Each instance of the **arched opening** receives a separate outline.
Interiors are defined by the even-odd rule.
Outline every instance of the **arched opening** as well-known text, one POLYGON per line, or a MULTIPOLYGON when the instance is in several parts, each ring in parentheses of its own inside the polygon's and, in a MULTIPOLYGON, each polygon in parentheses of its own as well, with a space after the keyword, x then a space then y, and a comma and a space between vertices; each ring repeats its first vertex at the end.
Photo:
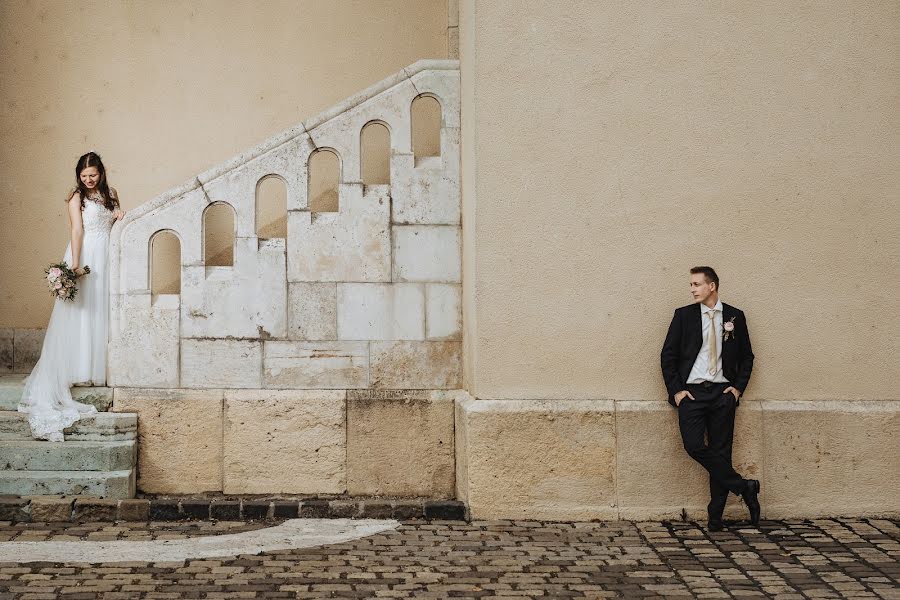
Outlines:
POLYGON ((340 160, 338 154, 331 149, 319 148, 310 155, 308 166, 308 185, 309 211, 314 212, 337 212, 339 208, 338 192, 340 179, 340 160))
POLYGON ((411 125, 413 154, 417 165, 433 157, 441 156, 440 139, 440 131, 442 123, 442 117, 441 106, 438 100, 432 96, 422 94, 414 99, 411 108, 411 125))
POLYGON ((235 228, 235 211, 229 204, 222 202, 216 202, 206 208, 203 218, 204 242, 204 261, 206 266, 233 266, 234 260, 235 228))
POLYGON ((366 124, 362 129, 360 135, 361 169, 362 181, 364 185, 390 184, 390 162, 391 146, 390 131, 386 125, 377 121, 373 121, 366 124))
POLYGON ((153 235, 150 240, 150 287, 152 295, 171 294, 180 294, 181 288, 181 252, 180 241, 177 235, 169 230, 161 230, 153 235))
POLYGON ((256 235, 262 239, 287 238, 287 186, 285 181, 277 175, 268 175, 259 180, 256 189, 256 235))

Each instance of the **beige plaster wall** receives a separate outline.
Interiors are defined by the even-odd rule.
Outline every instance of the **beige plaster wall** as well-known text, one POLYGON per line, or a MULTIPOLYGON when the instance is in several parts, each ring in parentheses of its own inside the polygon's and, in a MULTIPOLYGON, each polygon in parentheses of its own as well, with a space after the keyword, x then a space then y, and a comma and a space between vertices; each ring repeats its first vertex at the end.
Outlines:
POLYGON ((201 171, 322 110, 419 59, 448 57, 448 0, 392 0, 325 2, 314 0, 131 2, 90 0, 73 2, 11 0, 0 3, 0 133, 0 177, 4 183, 0 196, 0 327, 46 327, 52 303, 41 281, 42 267, 61 258, 69 235, 63 195, 73 184, 76 158, 92 148, 102 155, 126 209, 135 207, 201 171))
POLYGON ((695 264, 711 264, 720 272, 723 299, 746 311, 758 360, 748 398, 793 399, 898 399, 900 328, 895 302, 900 291, 900 2, 811 2, 505 2, 461 0, 460 50, 463 72, 463 188, 468 232, 466 240, 466 370, 469 391, 479 398, 574 398, 663 399, 657 356, 674 307, 688 303, 687 269, 695 264))

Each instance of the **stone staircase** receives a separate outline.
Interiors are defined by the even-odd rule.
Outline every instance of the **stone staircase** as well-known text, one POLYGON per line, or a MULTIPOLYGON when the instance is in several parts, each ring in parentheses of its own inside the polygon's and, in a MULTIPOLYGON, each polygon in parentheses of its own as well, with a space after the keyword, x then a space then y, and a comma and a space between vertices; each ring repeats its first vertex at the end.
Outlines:
POLYGON ((36 441, 31 438, 26 416, 15 411, 23 389, 24 375, 0 376, 0 495, 27 496, 50 495, 81 496, 95 496, 113 499, 133 498, 135 494, 135 483, 137 448, 137 414, 107 412, 112 403, 112 390, 108 388, 73 388, 73 395, 77 401, 95 405, 100 412, 81 420, 65 431, 65 441, 58 443, 36 441))

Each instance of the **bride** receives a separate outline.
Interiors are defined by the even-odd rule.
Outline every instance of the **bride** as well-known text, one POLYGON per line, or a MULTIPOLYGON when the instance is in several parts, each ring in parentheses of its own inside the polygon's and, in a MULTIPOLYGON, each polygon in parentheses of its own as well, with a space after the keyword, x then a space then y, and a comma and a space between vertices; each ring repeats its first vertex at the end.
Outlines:
POLYGON ((63 430, 77 421, 81 415, 96 412, 96 408, 73 400, 70 389, 73 384, 105 385, 109 296, 108 265, 109 234, 114 222, 124 217, 116 191, 108 186, 105 169, 99 155, 90 151, 79 159, 75 169, 77 185, 67 201, 71 232, 71 241, 66 251, 64 260, 78 275, 79 292, 74 300, 56 300, 43 344, 40 358, 27 380, 17 411, 27 414, 33 438, 54 441, 64 441, 63 430), (85 274, 84 266, 90 267, 90 273, 85 274))

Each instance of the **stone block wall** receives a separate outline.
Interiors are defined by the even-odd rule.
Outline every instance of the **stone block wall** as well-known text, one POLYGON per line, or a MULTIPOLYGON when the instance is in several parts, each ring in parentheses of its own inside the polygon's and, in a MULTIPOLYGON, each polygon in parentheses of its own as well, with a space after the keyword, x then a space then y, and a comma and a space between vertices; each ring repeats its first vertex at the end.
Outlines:
POLYGON ((292 128, 131 212, 113 231, 111 251, 111 308, 109 383, 117 388, 264 389, 453 389, 461 386, 461 273, 459 167, 459 74, 457 61, 420 61, 327 111, 292 128), (287 239, 264 239, 256 235, 256 194, 259 181, 274 176, 285 183, 287 195, 287 239), (225 203, 234 210, 233 266, 208 266, 204 259, 204 214, 211 205, 225 203), (372 121, 385 125, 390 133, 390 185, 364 185, 361 178, 360 133, 372 121), (172 232, 180 242, 181 279, 179 295, 154 294, 151 285, 152 238, 162 231, 172 232), (340 158, 337 212, 311 212, 309 158, 321 149, 340 158), (441 107, 441 156, 415 156, 412 144, 411 104, 422 95, 437 99, 441 107))
MULTIPOLYGON (((682 446, 675 410, 664 401, 567 400, 477 400, 462 398, 456 404, 457 497, 466 502, 473 517, 481 519, 538 519, 561 520, 617 519, 706 519, 708 473, 688 457, 682 446)), ((737 410, 733 459, 736 469, 746 477, 761 480, 762 518, 780 519, 843 516, 900 516, 900 495, 895 484, 900 474, 900 401, 787 401, 743 400, 737 410)), ((747 520, 747 511, 736 496, 730 495, 725 517, 747 520)))
POLYGON ((0 333, 0 375, 19 374, 25 374, 30 373, 39 358, 46 330, 37 328, 1 328, 0 333))
MULTIPOLYGON (((465 502, 472 518, 571 520, 612 519, 705 519, 709 477, 683 450, 674 409, 663 401, 603 400, 475 400, 463 391, 421 390, 173 390, 116 388, 114 410, 138 413, 139 453, 137 487, 141 492, 165 494, 342 494, 368 496, 455 498, 465 502)), ((743 400, 736 415, 734 465, 744 476, 761 480, 763 518, 810 518, 840 516, 900 516, 900 498, 893 484, 900 474, 900 401, 773 401, 743 400)), ((728 519, 747 519, 747 513, 739 498, 731 496, 725 513, 728 519)))
POLYGON ((457 392, 445 391, 210 389, 205 390, 117 388, 114 393, 114 411, 138 413, 139 447, 137 489, 143 493, 178 494, 221 492, 228 494, 337 494, 451 498, 455 489, 454 409, 457 392))

